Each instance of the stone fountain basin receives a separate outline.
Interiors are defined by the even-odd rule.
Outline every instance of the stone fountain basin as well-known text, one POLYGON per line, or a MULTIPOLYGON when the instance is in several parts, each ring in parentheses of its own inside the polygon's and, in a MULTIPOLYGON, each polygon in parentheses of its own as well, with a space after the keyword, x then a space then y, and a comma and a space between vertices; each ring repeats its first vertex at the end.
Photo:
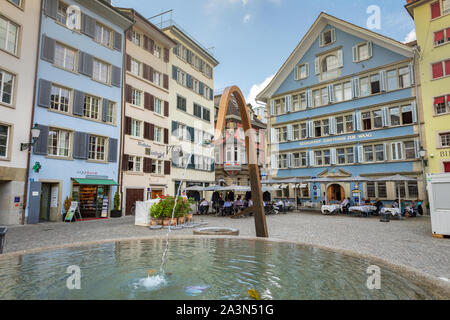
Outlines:
POLYGON ((208 227, 206 228, 199 228, 194 230, 193 234, 196 235, 203 235, 222 236, 239 236, 239 229, 220 227, 208 227))

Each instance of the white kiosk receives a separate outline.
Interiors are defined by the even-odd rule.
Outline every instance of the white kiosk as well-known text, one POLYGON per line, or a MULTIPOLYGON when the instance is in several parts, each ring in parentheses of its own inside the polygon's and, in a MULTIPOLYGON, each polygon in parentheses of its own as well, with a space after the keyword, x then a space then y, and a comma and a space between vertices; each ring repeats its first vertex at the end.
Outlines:
POLYGON ((450 236, 450 174, 427 174, 427 188, 430 204, 430 210, 432 227, 433 237, 442 238, 446 236, 450 236))

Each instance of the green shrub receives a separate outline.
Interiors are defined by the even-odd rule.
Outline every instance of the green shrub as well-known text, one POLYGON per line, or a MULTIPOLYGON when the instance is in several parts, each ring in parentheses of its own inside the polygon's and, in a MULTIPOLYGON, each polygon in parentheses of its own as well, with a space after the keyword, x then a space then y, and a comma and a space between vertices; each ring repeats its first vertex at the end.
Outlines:
MULTIPOLYGON (((174 206, 174 197, 169 196, 155 204, 150 208, 150 214, 151 218, 155 219, 162 218, 171 218, 174 206)), ((175 210, 174 217, 176 218, 184 216, 188 214, 190 210, 190 205, 192 202, 192 200, 186 200, 179 196, 175 210)))
POLYGON ((118 211, 120 208, 121 201, 120 200, 120 195, 119 191, 116 191, 114 198, 114 211, 118 211))

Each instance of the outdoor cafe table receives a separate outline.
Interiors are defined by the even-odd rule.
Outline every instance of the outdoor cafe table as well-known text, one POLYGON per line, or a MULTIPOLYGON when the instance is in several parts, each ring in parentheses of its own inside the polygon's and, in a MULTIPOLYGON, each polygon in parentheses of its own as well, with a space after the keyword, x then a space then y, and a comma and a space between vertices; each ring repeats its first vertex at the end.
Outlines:
POLYGON ((336 211, 341 210, 342 210, 342 205, 324 205, 321 207, 321 211, 323 214, 327 214, 329 213, 330 214, 336 211), (326 212, 328 211, 328 213, 326 212))
POLYGON ((371 212, 374 212, 378 209, 374 206, 366 205, 368 206, 358 206, 350 207, 349 210, 351 212, 359 212, 363 213, 367 215, 371 212))
POLYGON ((389 213, 393 215, 391 216, 401 216, 401 210, 398 208, 383 208, 382 207, 381 212, 384 216, 384 214, 388 214, 389 213))

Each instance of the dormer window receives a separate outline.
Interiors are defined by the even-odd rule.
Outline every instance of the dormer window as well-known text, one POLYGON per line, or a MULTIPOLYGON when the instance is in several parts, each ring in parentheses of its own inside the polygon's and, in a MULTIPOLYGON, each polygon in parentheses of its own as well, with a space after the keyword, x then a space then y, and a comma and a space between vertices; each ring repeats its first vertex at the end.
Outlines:
POLYGON ((372 56, 372 42, 368 41, 370 42, 365 42, 353 47, 353 62, 359 62, 367 60, 371 58, 372 56))
POLYGON ((315 72, 319 77, 319 81, 324 81, 332 79, 339 77, 340 71, 339 71, 343 66, 343 51, 344 50, 340 49, 326 55, 320 56, 315 59, 315 72))
POLYGON ((320 46, 322 47, 327 46, 335 42, 336 40, 336 30, 334 29, 330 29, 328 30, 323 32, 320 37, 320 46))

